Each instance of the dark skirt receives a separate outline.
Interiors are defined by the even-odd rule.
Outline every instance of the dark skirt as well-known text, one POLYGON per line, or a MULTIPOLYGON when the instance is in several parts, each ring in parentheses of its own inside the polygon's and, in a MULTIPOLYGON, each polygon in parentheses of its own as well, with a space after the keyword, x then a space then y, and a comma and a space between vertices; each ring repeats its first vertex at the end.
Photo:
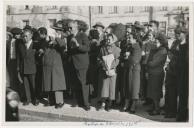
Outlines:
POLYGON ((155 100, 160 100, 161 97, 162 99, 163 94, 162 89, 164 77, 164 72, 156 74, 151 74, 150 72, 148 80, 147 93, 147 97, 152 99, 155 100))

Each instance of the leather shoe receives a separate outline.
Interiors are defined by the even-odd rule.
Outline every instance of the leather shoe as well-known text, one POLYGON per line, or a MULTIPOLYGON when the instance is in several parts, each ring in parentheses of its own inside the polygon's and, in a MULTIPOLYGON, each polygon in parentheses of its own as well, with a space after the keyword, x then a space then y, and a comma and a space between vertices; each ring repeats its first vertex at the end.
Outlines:
POLYGON ((44 107, 51 106, 49 102, 43 105, 46 106, 44 107))
POLYGON ((148 114, 152 116, 159 115, 160 115, 160 111, 156 110, 153 111, 148 114))
POLYGON ((55 107, 56 109, 61 108, 63 107, 64 103, 58 103, 60 104, 56 104, 55 107))
POLYGON ((137 112, 134 110, 129 110, 130 115, 131 114, 135 114, 137 112))
POLYGON ((165 118, 176 118, 176 114, 168 114, 163 117, 165 118))
POLYGON ((82 107, 87 111, 89 111, 91 108, 89 105, 87 106, 82 107))
POLYGON ((122 107, 120 111, 123 112, 127 112, 128 110, 128 108, 127 107, 123 107, 123 109, 122 107))
POLYGON ((145 111, 147 111, 149 113, 153 111, 155 110, 153 109, 149 109, 145 111))
POLYGON ((35 106, 38 106, 39 104, 39 100, 35 100, 32 104, 35 106))
POLYGON ((109 106, 106 106, 105 109, 108 113, 111 109, 109 106))
POLYGON ((23 105, 25 106, 29 105, 29 102, 24 102, 23 105))

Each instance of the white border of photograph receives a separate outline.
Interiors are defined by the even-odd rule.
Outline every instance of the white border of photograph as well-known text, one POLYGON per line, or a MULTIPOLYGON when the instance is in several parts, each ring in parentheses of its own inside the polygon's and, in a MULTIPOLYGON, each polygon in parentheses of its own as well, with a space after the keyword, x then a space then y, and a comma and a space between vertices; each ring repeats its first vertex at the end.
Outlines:
MULTIPOLYGON (((150 127, 180 127, 191 127, 193 124, 193 83, 194 85, 193 78, 193 63, 194 59, 193 54, 193 43, 194 45, 193 38, 193 32, 194 28, 193 23, 194 12, 193 7, 194 9, 193 3, 190 1, 186 0, 179 2, 178 1, 174 2, 168 2, 171 0, 165 1, 165 2, 161 0, 156 2, 150 2, 142 1, 144 2, 125 1, 112 1, 110 2, 109 0, 105 1, 100 0, 98 1, 68 1, 40 0, 42 1, 34 0, 19 0, 17 1, 5 1, 2 6, 3 6, 0 11, 3 12, 1 18, 1 25, 3 28, 0 33, 2 37, 0 48, 1 48, 1 64, 0 64, 2 71, 1 78, 1 90, 0 94, 1 98, 0 100, 1 112, 1 125, 4 127, 9 127, 24 126, 22 127, 29 126, 40 126, 48 128, 56 126, 80 126, 86 126, 85 122, 5 122, 5 80, 6 75, 5 74, 6 64, 5 58, 6 60, 5 52, 6 54, 6 47, 5 42, 6 38, 6 6, 9 5, 43 5, 41 6, 48 5, 54 5, 81 6, 115 6, 113 5, 120 6, 128 6, 126 5, 133 6, 189 6, 189 38, 189 119, 190 119, 188 123, 180 123, 176 122, 172 123, 160 122, 153 122, 147 123, 143 122, 139 122, 133 126, 152 128, 150 127)), ((97 125, 97 126, 102 127, 108 126, 105 122, 105 125, 101 126, 97 125)), ((117 127, 121 127, 125 125, 119 125, 117 127)), ((109 125, 112 126, 117 126, 117 125, 109 125)))

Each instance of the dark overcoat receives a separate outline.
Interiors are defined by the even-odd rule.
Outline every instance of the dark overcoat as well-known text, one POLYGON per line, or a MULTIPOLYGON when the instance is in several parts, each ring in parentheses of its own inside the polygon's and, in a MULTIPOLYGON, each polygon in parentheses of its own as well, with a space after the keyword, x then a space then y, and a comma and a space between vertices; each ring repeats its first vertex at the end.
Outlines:
POLYGON ((179 75, 177 71, 178 65, 177 61, 178 57, 179 47, 180 42, 179 40, 175 40, 172 44, 172 45, 168 52, 168 57, 170 61, 168 65, 167 66, 166 70, 165 87, 165 112, 168 113, 172 114, 176 114, 177 110, 177 83, 178 81, 177 76, 179 75))
POLYGON ((63 41, 64 40, 58 39, 56 41, 57 44, 55 46, 51 47, 49 47, 45 48, 45 51, 43 57, 43 81, 42 83, 43 91, 54 91, 65 90, 66 88, 66 84, 64 72, 62 62, 61 55, 60 50, 61 52, 61 47, 63 47, 65 45, 63 41))
POLYGON ((179 100, 178 107, 177 120, 180 121, 186 121, 190 118, 188 117, 189 115, 189 97, 189 41, 187 40, 185 44, 180 44, 179 49, 180 47, 180 50, 178 54, 178 61, 177 59, 178 65, 178 83, 178 92, 179 100))
POLYGON ((166 61, 167 53, 167 52, 166 48, 162 47, 160 47, 156 49, 152 49, 149 56, 147 65, 148 67, 148 74, 149 74, 148 78, 148 82, 147 95, 149 98, 158 100, 162 97, 163 93, 162 92, 162 88, 164 77, 164 70, 163 68, 166 61))

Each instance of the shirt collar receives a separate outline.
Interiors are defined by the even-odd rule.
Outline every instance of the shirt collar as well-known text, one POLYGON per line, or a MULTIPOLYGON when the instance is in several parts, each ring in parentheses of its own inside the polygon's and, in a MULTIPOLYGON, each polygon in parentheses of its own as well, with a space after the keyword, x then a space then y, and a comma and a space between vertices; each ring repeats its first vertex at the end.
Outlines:
POLYGON ((181 40, 181 44, 180 42, 181 45, 186 43, 186 42, 185 38, 182 42, 181 40))

